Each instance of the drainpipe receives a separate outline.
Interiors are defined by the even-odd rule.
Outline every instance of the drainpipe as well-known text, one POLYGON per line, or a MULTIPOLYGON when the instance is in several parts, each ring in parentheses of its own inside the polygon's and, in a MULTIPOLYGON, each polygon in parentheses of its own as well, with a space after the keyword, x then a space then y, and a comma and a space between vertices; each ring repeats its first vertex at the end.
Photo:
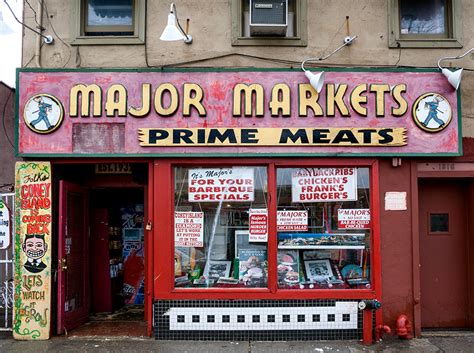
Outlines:
MULTIPOLYGON (((43 38, 43 37, 39 36, 39 34, 36 38, 35 55, 35 59, 36 67, 40 68, 41 66, 41 46, 43 38)), ((38 0, 38 8, 36 13, 37 15, 36 19, 38 23, 40 33, 41 32, 43 31, 42 20, 43 22, 43 0, 38 0)))

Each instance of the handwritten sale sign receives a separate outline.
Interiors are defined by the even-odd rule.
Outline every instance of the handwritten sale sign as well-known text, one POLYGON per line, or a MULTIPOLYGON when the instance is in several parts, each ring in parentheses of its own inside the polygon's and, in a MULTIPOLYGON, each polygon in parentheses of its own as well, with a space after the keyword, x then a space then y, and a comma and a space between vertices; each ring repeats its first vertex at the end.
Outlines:
POLYGON ((338 229, 370 229, 370 209, 338 209, 338 229))
POLYGON ((203 247, 203 234, 204 212, 175 212, 175 246, 180 247, 203 247))
POLYGON ((292 202, 296 203, 315 202, 350 201, 357 201, 357 172, 356 168, 347 168, 342 167, 338 168, 304 168, 292 170, 292 202))
POLYGON ((215 168, 213 169, 193 169, 189 170, 188 179, 188 198, 190 202, 217 202, 221 201, 230 202, 239 202, 254 201, 254 172, 253 168, 215 168))
POLYGON ((268 238, 268 214, 267 209, 249 209, 249 242, 267 242, 268 238))
POLYGON ((277 231, 308 231, 308 211, 304 210, 290 210, 288 211, 277 211, 277 231))

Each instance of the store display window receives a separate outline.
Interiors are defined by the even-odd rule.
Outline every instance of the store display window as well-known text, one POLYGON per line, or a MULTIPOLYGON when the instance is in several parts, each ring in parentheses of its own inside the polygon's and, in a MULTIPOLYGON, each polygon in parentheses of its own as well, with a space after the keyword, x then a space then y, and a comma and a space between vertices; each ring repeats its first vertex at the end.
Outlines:
POLYGON ((278 282, 279 288, 292 289, 329 289, 370 288, 370 197, 369 168, 340 167, 330 168, 278 168, 277 173, 277 192, 278 282))
POLYGON ((268 232, 267 201, 267 172, 266 167, 195 168, 175 167, 174 241, 175 247, 174 259, 175 263, 175 287, 208 288, 266 288, 268 284, 268 260, 267 237, 268 232), (253 227, 251 233, 249 226, 253 227))
POLYGON ((174 210, 173 217, 174 261, 174 288, 237 289, 256 288, 267 289, 271 292, 289 290, 326 290, 375 289, 371 280, 373 230, 371 206, 371 169, 367 166, 314 166, 300 167, 296 164, 288 168, 284 165, 211 167, 186 166, 174 166, 174 210))

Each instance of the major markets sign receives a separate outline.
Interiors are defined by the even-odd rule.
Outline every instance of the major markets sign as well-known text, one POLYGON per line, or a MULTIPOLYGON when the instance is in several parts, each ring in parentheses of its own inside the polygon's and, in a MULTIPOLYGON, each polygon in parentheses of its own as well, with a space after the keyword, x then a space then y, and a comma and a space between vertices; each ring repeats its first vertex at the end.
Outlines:
POLYGON ((300 70, 276 71, 205 71, 175 72, 158 70, 145 72, 69 70, 65 72, 28 70, 19 71, 19 151, 21 155, 37 154, 82 155, 92 154, 139 155, 166 155, 208 153, 237 153, 279 155, 289 154, 349 154, 402 155, 407 154, 430 155, 437 153, 456 155, 460 153, 458 95, 439 72, 405 71, 328 72, 323 90, 318 94, 309 84, 300 70))

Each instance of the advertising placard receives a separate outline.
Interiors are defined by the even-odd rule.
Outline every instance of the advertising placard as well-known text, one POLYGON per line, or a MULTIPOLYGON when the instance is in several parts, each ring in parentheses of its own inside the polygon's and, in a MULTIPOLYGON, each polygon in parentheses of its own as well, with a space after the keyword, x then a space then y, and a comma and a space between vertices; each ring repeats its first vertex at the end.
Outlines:
POLYGON ((439 72, 438 68, 386 71, 371 68, 349 71, 345 68, 326 71, 325 82, 319 93, 312 87, 300 69, 283 70, 254 69, 250 70, 196 69, 174 71, 157 68, 145 72, 123 69, 106 70, 84 69, 37 70, 26 68, 19 70, 17 87, 18 103, 18 153, 22 157, 44 155, 84 157, 89 155, 144 156, 200 156, 210 154, 216 157, 226 155, 279 156, 295 155, 304 156, 437 156, 462 155, 460 95, 439 72))
POLYGON ((308 210, 286 210, 284 211, 277 211, 277 231, 308 231, 308 210))
POLYGON ((348 201, 353 201, 357 200, 357 172, 356 168, 351 168, 340 167, 336 168, 303 168, 293 170, 292 177, 292 202, 294 203, 348 201))
POLYGON ((175 212, 175 247, 203 247, 203 234, 204 212, 175 212))
POLYGON ((211 169, 190 169, 188 176, 188 196, 189 202, 218 202, 222 201, 229 202, 241 202, 254 201, 254 172, 253 168, 215 168, 211 169))
POLYGON ((16 177, 15 182, 15 248, 14 285, 15 289, 13 329, 14 338, 20 340, 41 340, 50 339, 51 292, 51 224, 52 216, 51 209, 52 205, 51 184, 51 168, 49 162, 17 162, 15 166, 16 177))
POLYGON ((370 229, 370 209, 338 209, 338 229, 370 229))
POLYGON ((9 248, 10 244, 11 234, 11 225, 10 212, 7 206, 4 202, 4 201, 0 199, 0 249, 5 249, 9 248))
POLYGON ((267 209, 249 209, 249 242, 267 242, 268 238, 268 213, 267 209))

